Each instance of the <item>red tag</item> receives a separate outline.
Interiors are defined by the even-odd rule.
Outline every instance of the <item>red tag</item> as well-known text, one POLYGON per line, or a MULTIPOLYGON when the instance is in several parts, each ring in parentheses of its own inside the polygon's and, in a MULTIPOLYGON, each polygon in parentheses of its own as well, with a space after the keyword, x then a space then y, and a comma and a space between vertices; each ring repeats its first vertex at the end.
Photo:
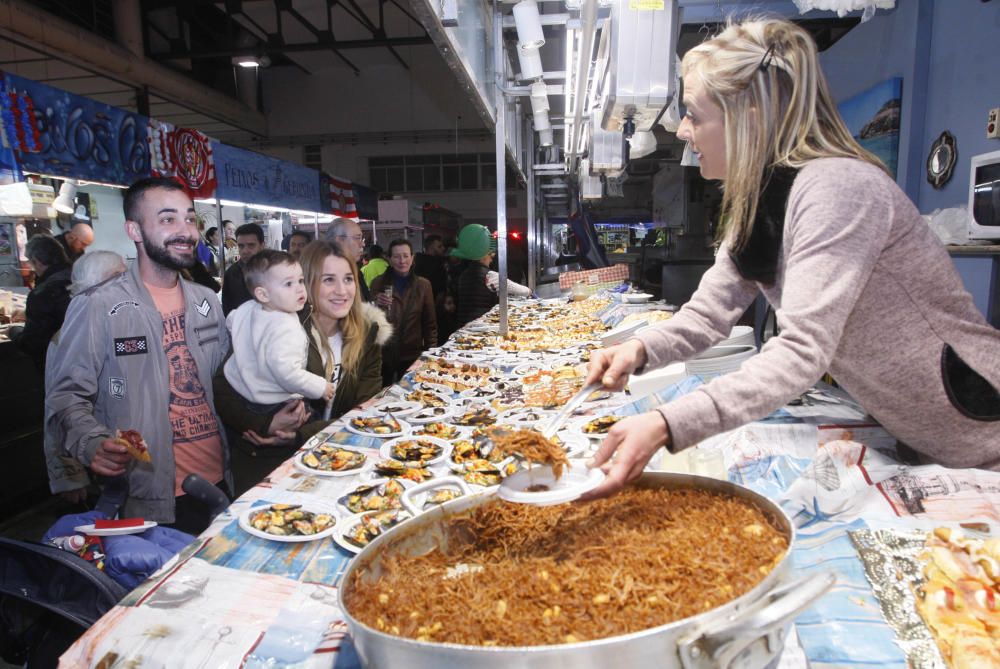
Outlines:
POLYGON ((125 519, 110 520, 106 519, 96 519, 94 523, 94 530, 121 528, 126 527, 140 527, 144 525, 144 519, 140 518, 127 518, 125 519))

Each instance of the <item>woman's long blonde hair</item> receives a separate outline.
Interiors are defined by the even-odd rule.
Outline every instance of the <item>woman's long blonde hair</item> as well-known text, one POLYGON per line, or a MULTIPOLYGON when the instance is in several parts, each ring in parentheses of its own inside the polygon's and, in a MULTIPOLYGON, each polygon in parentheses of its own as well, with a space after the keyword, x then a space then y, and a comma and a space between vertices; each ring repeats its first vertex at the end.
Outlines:
MULTIPOLYGON (((302 266, 308 301, 312 308, 307 322, 311 334, 318 342, 328 359, 333 358, 327 336, 320 331, 315 322, 316 309, 325 260, 332 256, 345 260, 350 267, 356 286, 360 285, 359 272, 354 261, 337 242, 313 241, 304 248, 299 259, 302 266)), ((351 307, 347 315, 338 322, 343 341, 341 356, 341 379, 357 377, 371 325, 363 314, 363 305, 360 288, 357 288, 351 307)))
POLYGON ((721 33, 687 52, 682 61, 682 73, 685 78, 694 77, 724 113, 727 166, 720 220, 720 236, 735 251, 742 250, 750 237, 765 176, 774 167, 800 168, 813 159, 827 157, 847 157, 860 159, 888 171, 878 158, 860 146, 847 129, 838 112, 819 64, 816 44, 806 31, 786 20, 754 18, 730 23, 721 33))

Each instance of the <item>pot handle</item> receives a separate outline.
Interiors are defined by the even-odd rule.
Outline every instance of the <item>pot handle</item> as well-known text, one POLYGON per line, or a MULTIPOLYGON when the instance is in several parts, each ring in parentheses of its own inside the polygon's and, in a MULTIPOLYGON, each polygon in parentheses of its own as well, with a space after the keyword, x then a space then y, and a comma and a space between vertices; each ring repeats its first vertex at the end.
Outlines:
POLYGON ((784 646, 787 626, 801 613, 832 587, 836 579, 834 572, 822 572, 807 575, 801 578, 779 585, 744 610, 730 615, 723 619, 710 622, 679 642, 678 649, 682 665, 687 669, 766 666, 781 653, 784 646))
POLYGON ((416 495, 444 487, 458 487, 461 491, 463 495, 468 495, 472 492, 468 485, 462 478, 454 476, 449 476, 437 479, 432 479, 405 490, 402 494, 400 499, 402 505, 410 514, 413 517, 420 515, 422 511, 414 500, 416 495))

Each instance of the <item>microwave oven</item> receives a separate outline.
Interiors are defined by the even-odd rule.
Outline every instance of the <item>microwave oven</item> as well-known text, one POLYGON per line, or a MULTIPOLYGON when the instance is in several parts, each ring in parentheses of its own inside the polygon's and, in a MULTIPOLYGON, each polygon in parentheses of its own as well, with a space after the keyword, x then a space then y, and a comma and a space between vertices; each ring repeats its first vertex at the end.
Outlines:
POLYGON ((968 230, 970 239, 1000 239, 1000 151, 976 155, 971 158, 970 177, 968 230))

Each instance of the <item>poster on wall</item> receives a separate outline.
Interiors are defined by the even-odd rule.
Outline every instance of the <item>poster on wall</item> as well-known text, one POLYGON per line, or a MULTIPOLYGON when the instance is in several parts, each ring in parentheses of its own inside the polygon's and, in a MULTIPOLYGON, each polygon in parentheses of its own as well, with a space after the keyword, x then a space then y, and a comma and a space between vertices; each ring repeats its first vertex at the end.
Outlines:
POLYGON ((122 185, 127 185, 149 175, 149 153, 147 141, 147 121, 145 117, 8 73, 3 75, 6 92, 0 101, 5 130, 13 128, 14 140, 11 144, 17 155, 18 163, 23 171, 122 185))
POLYGON ((212 143, 217 179, 217 197, 221 199, 309 212, 319 212, 321 205, 319 190, 320 179, 317 171, 303 166, 216 142, 212 143))
POLYGON ((901 110, 901 78, 890 78, 863 92, 840 103, 838 109, 846 124, 848 129, 861 146, 875 155, 886 165, 893 177, 897 174, 901 110))

